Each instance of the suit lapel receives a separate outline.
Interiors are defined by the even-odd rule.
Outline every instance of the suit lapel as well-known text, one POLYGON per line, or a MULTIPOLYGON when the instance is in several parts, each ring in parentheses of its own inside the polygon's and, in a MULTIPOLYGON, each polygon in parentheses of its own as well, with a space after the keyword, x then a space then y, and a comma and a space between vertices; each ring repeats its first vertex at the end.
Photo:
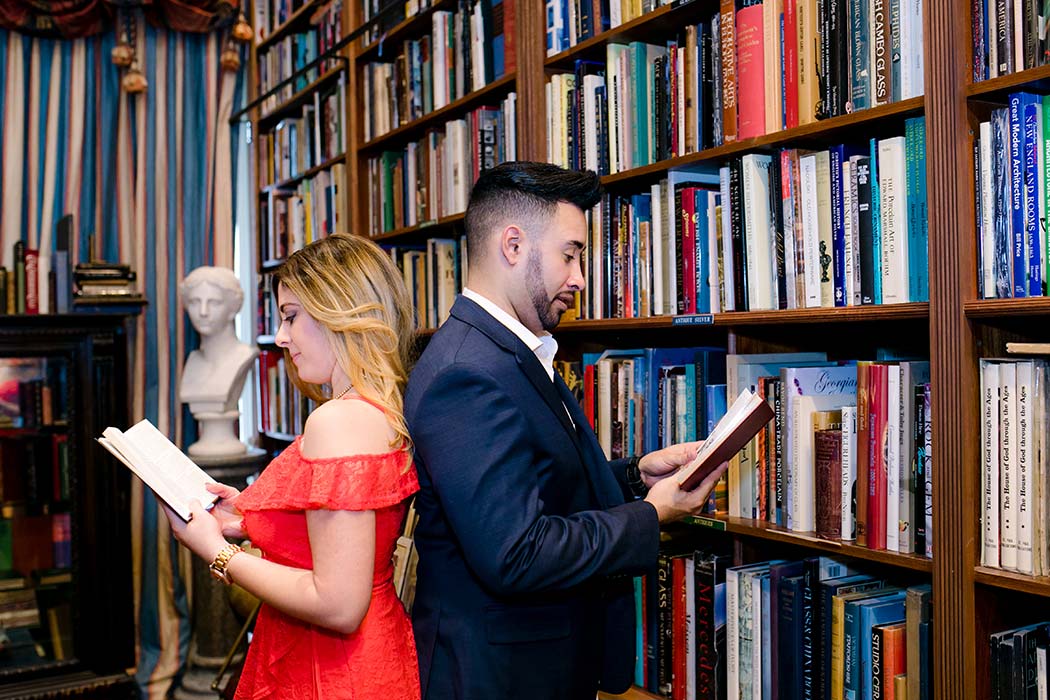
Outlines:
POLYGON ((583 461, 589 478, 602 507, 607 508, 621 504, 623 500, 621 489, 607 466, 607 460, 590 427, 587 419, 576 399, 560 375, 555 373, 555 384, 562 401, 569 411, 577 427, 577 433, 585 453, 583 461))

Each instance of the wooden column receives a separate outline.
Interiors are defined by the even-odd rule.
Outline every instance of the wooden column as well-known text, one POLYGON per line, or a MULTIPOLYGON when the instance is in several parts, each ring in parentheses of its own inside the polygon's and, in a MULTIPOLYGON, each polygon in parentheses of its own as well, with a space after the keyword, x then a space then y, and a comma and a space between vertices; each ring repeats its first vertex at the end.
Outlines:
POLYGON ((967 6, 954 0, 926 0, 924 22, 930 294, 930 342, 933 397, 933 622, 933 696, 939 700, 975 700, 976 690, 974 607, 975 517, 978 436, 977 387, 974 383, 975 347, 962 306, 965 299, 974 297, 973 214, 969 182, 972 170, 965 89, 970 72, 968 43, 971 39, 967 6))
POLYGON ((518 160, 546 161, 546 108, 544 90, 545 76, 544 63, 546 56, 546 32, 545 3, 541 0, 516 0, 517 44, 517 90, 518 160))

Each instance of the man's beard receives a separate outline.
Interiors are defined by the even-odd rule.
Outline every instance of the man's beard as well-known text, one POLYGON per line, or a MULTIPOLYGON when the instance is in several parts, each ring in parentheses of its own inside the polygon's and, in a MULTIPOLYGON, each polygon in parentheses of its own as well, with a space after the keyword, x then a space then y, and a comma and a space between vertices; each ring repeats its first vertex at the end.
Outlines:
POLYGON ((550 333, 557 327, 561 319, 562 311, 556 311, 553 306, 553 301, 547 297, 543 279, 541 256, 538 250, 533 249, 529 253, 526 270, 526 288, 537 316, 544 330, 550 333))

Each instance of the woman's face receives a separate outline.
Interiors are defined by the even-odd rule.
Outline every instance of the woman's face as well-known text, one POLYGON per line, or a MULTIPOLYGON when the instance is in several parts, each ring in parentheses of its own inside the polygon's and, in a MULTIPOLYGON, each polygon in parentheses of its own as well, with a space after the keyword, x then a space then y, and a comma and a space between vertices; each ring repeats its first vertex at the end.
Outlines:
POLYGON ((199 283, 187 292, 184 302, 185 307, 192 324, 202 336, 209 336, 219 332, 229 325, 236 314, 237 309, 232 309, 233 300, 231 294, 211 282, 204 281, 199 283))
POLYGON ((295 364, 299 377, 305 382, 316 384, 323 384, 331 381, 336 364, 336 357, 319 323, 303 309, 300 301, 296 295, 281 284, 278 288, 278 300, 281 323, 274 341, 278 346, 287 350, 291 359, 295 364))

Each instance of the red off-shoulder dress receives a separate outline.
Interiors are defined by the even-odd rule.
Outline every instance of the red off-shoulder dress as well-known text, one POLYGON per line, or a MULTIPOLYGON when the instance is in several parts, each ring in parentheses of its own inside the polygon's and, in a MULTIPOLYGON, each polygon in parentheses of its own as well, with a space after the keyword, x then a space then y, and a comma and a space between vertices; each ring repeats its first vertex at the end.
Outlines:
POLYGON ((306 459, 300 452, 301 436, 268 466, 259 478, 239 495, 236 505, 243 515, 245 531, 267 560, 307 570, 313 568, 305 513, 309 510, 373 510, 376 515, 375 565, 371 602, 360 627, 352 634, 343 634, 298 620, 263 604, 257 619, 255 630, 235 697, 239 700, 262 698, 384 700, 418 700, 420 693, 418 667, 411 624, 392 584, 392 557, 409 498, 419 488, 415 470, 404 451, 323 459, 306 459))

